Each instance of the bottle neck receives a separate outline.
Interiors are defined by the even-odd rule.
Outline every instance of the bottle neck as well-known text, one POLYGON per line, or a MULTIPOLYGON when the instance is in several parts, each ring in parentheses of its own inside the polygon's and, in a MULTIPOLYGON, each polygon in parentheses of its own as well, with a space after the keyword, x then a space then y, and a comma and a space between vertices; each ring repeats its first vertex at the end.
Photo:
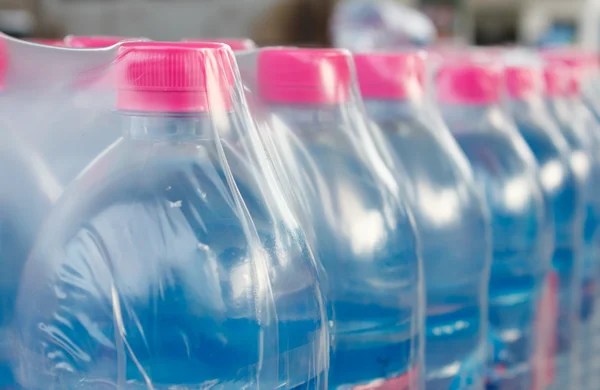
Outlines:
POLYGON ((286 125, 299 137, 303 139, 309 139, 315 137, 320 137, 329 132, 337 128, 349 118, 349 105, 318 105, 296 104, 270 104, 269 110, 272 115, 286 125))
POLYGON ((510 98, 507 102, 507 106, 511 113, 516 116, 529 116, 533 113, 547 110, 546 109, 546 103, 541 96, 535 96, 524 99, 510 98))
POLYGON ((452 133, 464 133, 501 131, 509 124, 506 114, 499 103, 495 104, 478 105, 472 104, 466 105, 440 103, 440 108, 443 118, 452 133))
POLYGON ((412 100, 380 100, 368 99, 364 101, 365 108, 369 118, 377 123, 385 123, 403 121, 414 119, 416 115, 422 108, 421 104, 412 100))
MULTIPOLYGON (((155 113, 136 113, 122 112, 127 124, 125 127, 125 136, 134 140, 171 140, 194 139, 215 139, 214 117, 207 113, 181 114, 155 113)), ((228 125, 230 122, 224 121, 228 125)))

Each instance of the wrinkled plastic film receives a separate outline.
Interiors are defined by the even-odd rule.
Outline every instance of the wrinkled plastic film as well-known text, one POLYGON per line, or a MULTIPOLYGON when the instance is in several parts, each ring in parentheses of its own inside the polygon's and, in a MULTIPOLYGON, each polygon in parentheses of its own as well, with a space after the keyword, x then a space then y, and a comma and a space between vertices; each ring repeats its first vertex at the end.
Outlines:
POLYGON ((329 378, 329 388, 385 388, 389 386, 411 389, 423 388, 423 287, 421 272, 419 243, 412 215, 406 205, 405 183, 399 183, 377 147, 376 136, 368 123, 360 100, 351 56, 344 50, 317 49, 271 48, 237 55, 247 97, 263 143, 267 149, 281 181, 292 191, 288 194, 328 275, 328 285, 333 307, 331 368, 329 378))
MULTIPOLYGON (((26 231, 30 240, 17 240, 23 248, 10 254, 3 292, 3 332, 11 342, 2 350, 2 379, 24 389, 89 387, 158 388, 216 386, 222 388, 327 388, 329 335, 326 293, 320 284, 323 274, 274 173, 267 169, 268 156, 261 147, 242 92, 238 71, 230 49, 221 44, 131 42, 96 50, 59 48, 8 40, 8 68, 5 94, 11 98, 5 115, 11 126, 2 133, 12 139, 11 130, 31 153, 11 148, 17 157, 3 154, 12 163, 37 161, 29 155, 38 154, 40 159, 18 183, 7 187, 15 198, 44 194, 40 177, 56 176, 54 196, 29 200, 26 214, 16 209, 11 231, 26 231), (228 143, 224 134, 235 134, 242 144, 228 143), (48 65, 46 70, 32 67, 38 58, 48 65)), ((6 202, 1 209, 14 209, 6 202)))

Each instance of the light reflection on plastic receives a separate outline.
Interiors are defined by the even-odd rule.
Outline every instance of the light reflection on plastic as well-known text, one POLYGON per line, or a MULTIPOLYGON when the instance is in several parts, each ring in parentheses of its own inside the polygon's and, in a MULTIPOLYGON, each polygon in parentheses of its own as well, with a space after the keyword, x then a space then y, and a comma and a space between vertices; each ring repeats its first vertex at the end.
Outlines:
POLYGON ((353 252, 358 255, 371 253, 385 237, 385 225, 381 213, 376 210, 366 210, 362 209, 362 202, 356 199, 354 191, 350 188, 340 188, 340 194, 345 194, 340 199, 340 212, 342 215, 342 220, 346 220, 361 221, 361 223, 353 223, 349 224, 343 228, 351 243, 353 252))
POLYGON ((516 211, 525 208, 529 200, 530 189, 529 187, 528 178, 524 177, 518 177, 518 178, 508 181, 505 186, 503 191, 504 195, 505 204, 508 209, 516 211))
POLYGON ((564 169, 561 163, 557 161, 553 161, 544 165, 541 169, 541 180, 544 187, 548 190, 552 191, 558 188, 563 181, 565 173, 564 169))
POLYGON ((583 178, 587 177, 590 171, 590 163, 589 159, 587 155, 584 151, 575 151, 572 155, 571 161, 572 167, 574 171, 578 177, 583 178))
POLYGON ((457 216, 457 211, 460 207, 460 202, 457 192, 453 190, 432 191, 427 184, 418 189, 419 202, 423 205, 421 208, 428 217, 428 221, 431 221, 434 225, 439 226, 447 225, 456 220, 457 216))

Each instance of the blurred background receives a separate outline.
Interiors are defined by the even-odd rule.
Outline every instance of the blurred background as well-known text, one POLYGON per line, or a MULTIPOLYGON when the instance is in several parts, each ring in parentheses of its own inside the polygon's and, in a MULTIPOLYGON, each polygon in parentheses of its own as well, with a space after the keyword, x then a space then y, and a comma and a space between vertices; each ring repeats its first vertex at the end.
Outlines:
MULTIPOLYGON (((260 45, 274 44, 331 45, 330 26, 334 9, 342 0, 0 0, 0 30, 17 37, 58 38, 67 34, 90 35, 144 36, 151 39, 170 40, 193 37, 206 38, 251 37, 260 45)), ((421 11, 433 21, 440 40, 452 40, 481 45, 490 45, 511 43, 530 44, 568 44, 579 43, 587 48, 600 49, 600 0, 393 0, 421 11)))

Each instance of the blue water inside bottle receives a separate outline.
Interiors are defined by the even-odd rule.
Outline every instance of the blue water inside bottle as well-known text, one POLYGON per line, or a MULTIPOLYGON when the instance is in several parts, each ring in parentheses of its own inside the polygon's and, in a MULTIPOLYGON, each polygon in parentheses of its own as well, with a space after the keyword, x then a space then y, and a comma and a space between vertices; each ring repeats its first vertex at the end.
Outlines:
POLYGON ((585 209, 584 186, 586 178, 582 176, 581 171, 571 160, 571 150, 568 141, 561 133, 560 129, 543 104, 539 105, 534 101, 517 101, 511 101, 510 110, 518 129, 536 157, 540 170, 540 177, 545 196, 552 209, 555 228, 555 248, 552 259, 553 269, 557 274, 559 288, 558 295, 559 311, 556 356, 558 367, 558 378, 566 374, 559 371, 568 369, 562 365, 573 347, 571 333, 573 332, 572 311, 573 289, 576 289, 579 282, 576 278, 580 268, 582 244, 581 239, 585 209))
POLYGON ((3 184, 0 190, 0 389, 10 389, 16 384, 11 369, 11 361, 13 354, 13 339, 11 331, 11 324, 14 318, 15 304, 21 273, 42 221, 49 211, 53 200, 59 193, 60 189, 42 157, 23 142, 20 135, 5 128, 0 135, 0 162, 3 168, 0 172, 0 179, 3 184))
POLYGON ((600 165, 595 157, 598 141, 594 132, 597 132, 595 121, 591 121, 590 112, 578 103, 555 99, 548 101, 548 106, 562 133, 568 142, 571 152, 571 163, 584 186, 585 210, 582 238, 582 262, 578 273, 574 276, 577 280, 578 290, 574 295, 575 302, 569 302, 576 311, 573 315, 575 327, 566 337, 577 340, 573 354, 562 358, 562 364, 557 369, 558 380, 554 388, 558 389, 568 385, 579 386, 587 389, 588 376, 592 375, 594 371, 589 365, 594 363, 593 355, 595 347, 593 323, 595 300, 594 291, 597 287, 598 258, 600 254, 600 230, 598 229, 600 220, 600 198, 597 194, 597 189, 600 185, 600 165))
POLYGON ((91 165, 67 190, 51 214, 25 267, 14 321, 18 360, 13 363, 21 387, 28 390, 119 387, 125 389, 153 388, 160 389, 217 387, 223 389, 257 388, 326 389, 326 369, 329 344, 323 297, 316 268, 302 234, 273 214, 249 161, 239 161, 242 157, 231 148, 220 149, 209 115, 180 116, 127 114, 124 136, 91 165), (224 154, 231 162, 231 171, 223 158, 224 154))
POLYGON ((361 144, 352 139, 352 131, 344 127, 353 109, 349 104, 335 105, 274 104, 270 106, 273 137, 292 181, 297 205, 305 219, 305 224, 315 227, 312 235, 318 255, 328 275, 330 294, 334 310, 333 337, 329 389, 350 389, 360 385, 384 386, 380 381, 396 383, 395 388, 418 389, 421 348, 420 310, 422 290, 416 236, 412 220, 402 203, 397 203, 382 184, 360 150, 361 144))
POLYGON ((366 100, 365 104, 370 118, 378 125, 389 148, 393 150, 407 176, 397 178, 401 182, 409 182, 408 190, 412 189, 410 205, 415 216, 422 247, 427 294, 425 363, 427 390, 472 389, 484 388, 484 378, 487 311, 487 285, 489 277, 491 245, 488 214, 485 203, 476 190, 469 163, 446 128, 433 128, 433 122, 424 117, 425 108, 403 100, 366 100))
POLYGON ((471 163, 476 180, 481 186, 491 213, 492 239, 493 246, 489 290, 489 324, 487 360, 487 389, 529 389, 532 371, 530 361, 532 351, 535 313, 549 265, 544 256, 544 240, 551 225, 546 222, 544 201, 537 175, 537 165, 526 144, 495 105, 462 105, 444 104, 441 108, 445 120, 453 135, 471 163))
MULTIPOLYGON (((588 298, 588 306, 589 310, 582 311, 582 316, 586 316, 590 317, 587 321, 582 324, 581 341, 586 340, 586 343, 581 345, 582 349, 582 353, 580 359, 582 366, 582 389, 587 390, 594 390, 595 385, 600 382, 600 288, 597 287, 600 280, 600 250, 597 245, 592 245, 590 250, 585 254, 586 258, 586 263, 593 267, 589 272, 594 276, 588 278, 594 281, 594 284, 588 282, 584 289, 584 297, 594 293, 593 303, 588 298)), ((600 121, 600 96, 595 88, 598 84, 598 79, 595 77, 590 80, 589 89, 583 91, 582 96, 582 101, 592 114, 591 122, 588 122, 593 129, 600 121)), ((588 234, 594 229, 593 222, 590 218, 587 225, 588 236, 593 237, 593 234, 588 234)), ((595 131, 596 136, 600 135, 597 128, 595 131)), ((598 212, 594 212, 598 217, 598 212)))

